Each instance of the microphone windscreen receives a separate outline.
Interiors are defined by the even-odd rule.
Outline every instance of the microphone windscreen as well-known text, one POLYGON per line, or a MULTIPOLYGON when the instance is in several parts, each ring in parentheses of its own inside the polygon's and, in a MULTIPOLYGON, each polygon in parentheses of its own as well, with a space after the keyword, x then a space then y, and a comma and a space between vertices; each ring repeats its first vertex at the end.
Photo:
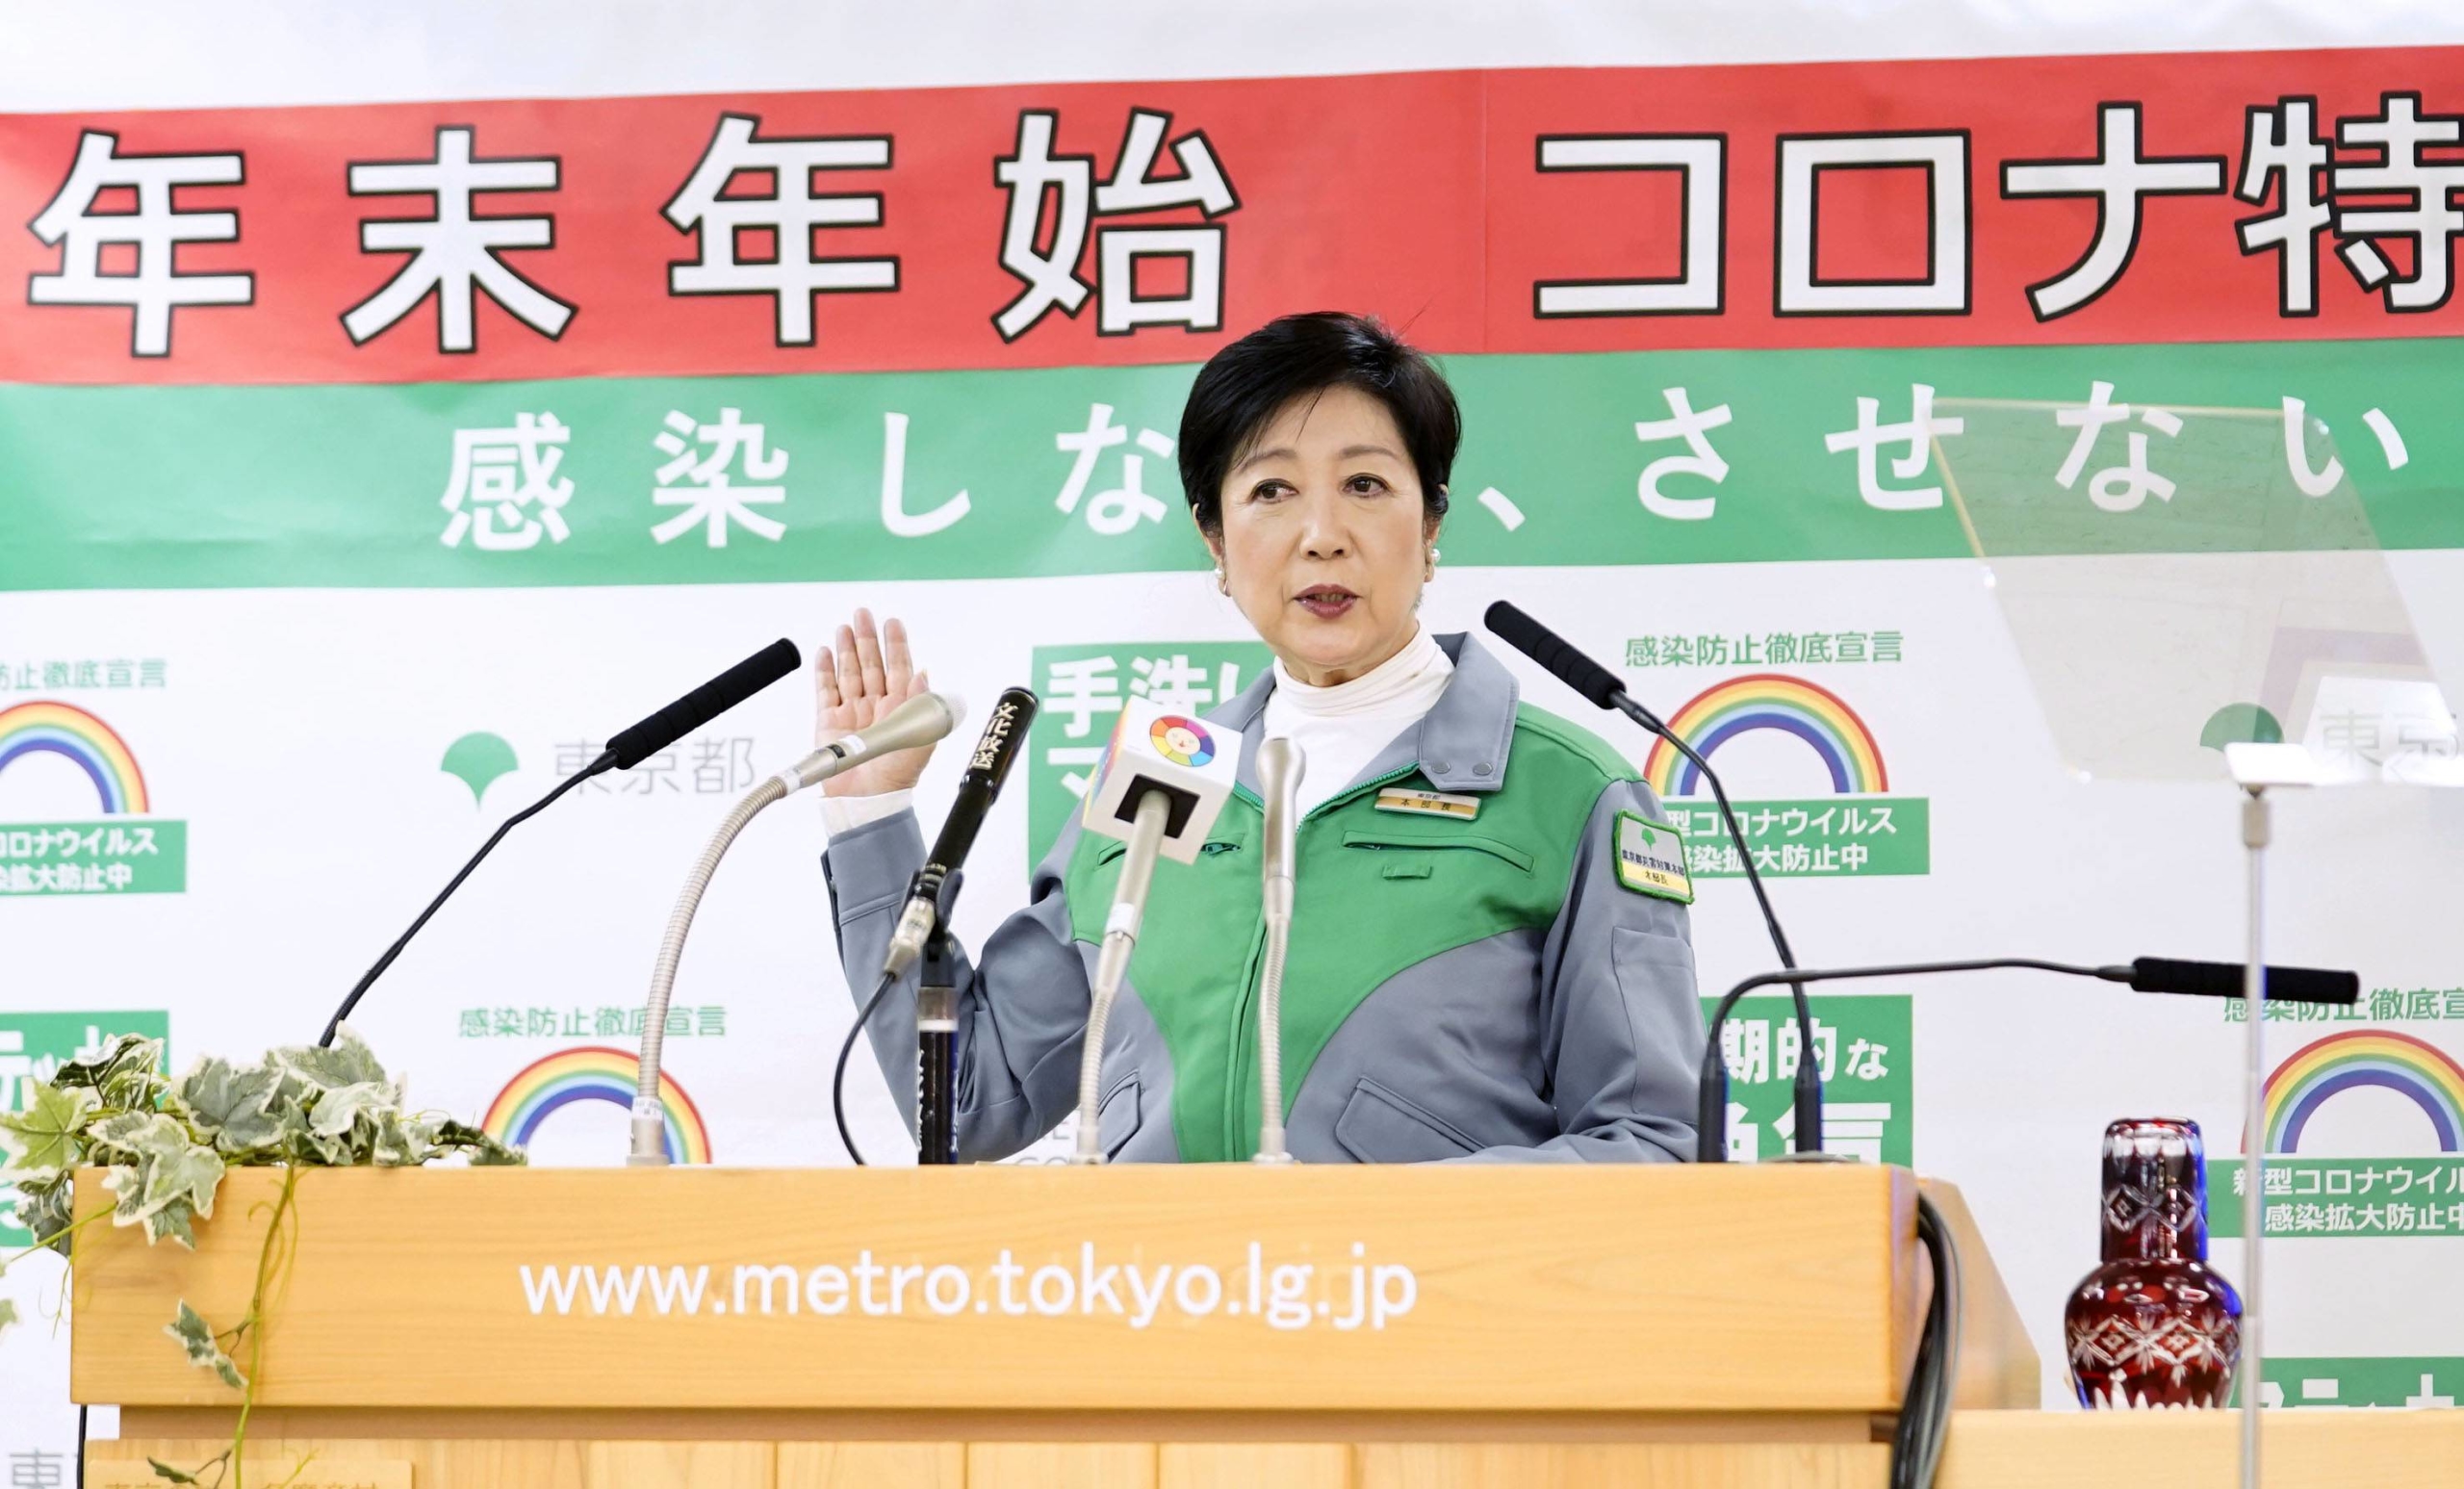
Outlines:
POLYGON ((801 664, 800 654, 791 642, 783 638, 611 738, 608 745, 619 768, 628 769, 797 670, 801 664))
MULTIPOLYGON (((2135 990, 2183 995, 2238 998, 2243 995, 2246 964, 2140 957, 2133 962, 2130 985, 2135 990)), ((2352 971, 2270 965, 2266 969, 2266 997, 2272 1001, 2350 1006, 2358 1000, 2359 979, 2352 971)))
POLYGON ((928 692, 910 697, 855 737, 862 741, 862 754, 885 753, 937 743, 958 729, 965 717, 963 702, 956 695, 928 692))
POLYGON ((1569 685, 1575 691, 1604 709, 1613 706, 1614 698, 1625 691, 1622 681, 1612 673, 1507 602, 1495 602, 1485 613, 1485 624, 1493 632, 1569 685))
POLYGON ((1130 837, 1140 799, 1152 790, 1164 791, 1171 804, 1160 851, 1163 856, 1184 863, 1195 861, 1222 808, 1237 784, 1242 735, 1142 699, 1125 699, 1105 759, 1086 797, 1084 823, 1087 831, 1124 841, 1130 837))

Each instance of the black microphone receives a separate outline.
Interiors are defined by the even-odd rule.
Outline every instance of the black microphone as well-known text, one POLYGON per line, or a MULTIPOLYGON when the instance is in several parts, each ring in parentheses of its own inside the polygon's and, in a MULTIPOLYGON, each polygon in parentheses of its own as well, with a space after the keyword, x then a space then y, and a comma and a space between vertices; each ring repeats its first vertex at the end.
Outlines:
POLYGON ((408 943, 513 828, 539 812, 584 781, 616 768, 628 769, 800 668, 800 655, 791 642, 783 638, 618 734, 601 755, 536 802, 504 821, 443 889, 354 986, 327 1022, 318 1044, 329 1048, 338 1031, 377 978, 398 959, 408 943))
POLYGON ((610 738, 606 752, 615 768, 629 769, 795 671, 802 665, 798 650, 789 640, 783 638, 610 738))
MULTIPOLYGON (((1484 618, 1489 629, 1602 709, 1613 708, 1625 689, 1619 678, 1509 603, 1498 602, 1489 606, 1484 618)), ((1660 727, 1652 725, 1653 732, 1661 732, 1660 727)))
MULTIPOLYGON (((1925 975, 1995 969, 2028 969, 2125 984, 2138 991, 2192 995, 2242 997, 2247 964, 2141 958, 2128 965, 2089 966, 2024 958, 1992 958, 1831 969, 1793 968, 1748 977, 1724 995, 1708 1019, 1708 1040, 1698 1087, 1698 1163, 1725 1162, 1728 1080, 1719 1033, 1735 1003, 1750 990, 1784 982, 1796 988, 1808 982, 1925 975)), ((2342 1006, 2357 1003, 2360 980, 2352 971, 2264 966, 2262 995, 2266 1000, 2342 1006)), ((1810 1039, 1802 1037, 1801 1069, 1816 1060, 1810 1039)))
MULTIPOLYGON (((1497 601, 1484 613, 1488 629, 1600 707, 1619 711, 1676 749, 1710 784, 1722 820, 1733 841, 1776 954, 1784 968, 1796 966, 1793 953, 1772 909, 1747 841, 1718 776, 1706 759, 1655 714, 1629 696, 1618 677, 1511 603, 1497 601)), ((1810 1011, 1802 988, 1792 986, 1801 1046, 1809 1057, 1801 1060, 1794 1087, 1795 1152, 1821 1152, 1821 1080, 1811 1058, 1813 1031, 1810 1011)), ((1712 1029, 1712 1049, 1717 1050, 1717 1028, 1712 1029)))
POLYGON ((1012 688, 1001 694, 992 706, 983 735, 969 758, 948 816, 913 885, 892 937, 884 967, 884 979, 895 979, 912 963, 939 919, 942 884, 960 871, 1019 750, 1040 705, 1036 694, 1026 688, 1012 688))
MULTIPOLYGON (((931 985, 937 972, 948 977, 956 950, 942 943, 961 869, 1040 708, 1037 695, 1026 688, 1011 688, 995 700, 979 742, 969 757, 952 808, 923 867, 911 878, 908 899, 894 931, 876 988, 859 1010, 842 1043, 833 1076, 833 1111, 842 1142, 856 1166, 867 1165, 845 1117, 844 1084, 853 1047, 902 974, 932 947, 925 979, 931 985)), ((927 986, 918 989, 919 1053, 917 1075, 919 1163, 955 1163, 955 988, 927 986), (937 1007, 926 1008, 928 994, 937 1007)))
MULTIPOLYGON (((2245 993, 2247 963, 2200 962, 2157 958, 2138 958, 2128 969, 2127 984, 2136 991, 2239 999, 2245 993)), ((2270 965, 2263 968, 2267 1000, 2348 1006, 2358 1001, 2359 979, 2352 971, 2270 965)))

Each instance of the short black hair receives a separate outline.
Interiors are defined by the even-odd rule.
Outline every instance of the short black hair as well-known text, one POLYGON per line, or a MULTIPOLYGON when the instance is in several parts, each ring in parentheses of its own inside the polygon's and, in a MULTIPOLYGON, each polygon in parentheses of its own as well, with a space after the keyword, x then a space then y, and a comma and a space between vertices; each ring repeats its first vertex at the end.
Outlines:
POLYGON ((1191 390, 1180 425, 1177 455, 1183 489, 1200 529, 1212 537, 1221 531, 1221 481, 1278 414, 1295 400, 1339 387, 1353 387, 1382 401, 1395 419, 1421 483, 1426 523, 1442 519, 1448 507, 1446 489, 1461 437, 1461 415, 1452 391, 1432 361, 1373 318, 1323 311, 1282 316, 1219 350, 1202 368, 1191 390))

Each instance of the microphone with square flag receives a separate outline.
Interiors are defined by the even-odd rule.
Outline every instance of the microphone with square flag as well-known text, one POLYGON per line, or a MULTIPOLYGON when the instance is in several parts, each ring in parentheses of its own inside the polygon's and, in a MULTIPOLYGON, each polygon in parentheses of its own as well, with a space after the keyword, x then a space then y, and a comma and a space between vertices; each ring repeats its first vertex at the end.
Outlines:
POLYGON ((1100 1164, 1104 1159, 1097 1121, 1102 1048, 1110 1012, 1134 953, 1156 862, 1165 856, 1182 864, 1194 862, 1237 782, 1241 736, 1227 730, 1138 698, 1124 704, 1098 778, 1088 789, 1083 819, 1086 831, 1127 842, 1094 975, 1081 1065, 1075 1164, 1100 1164))

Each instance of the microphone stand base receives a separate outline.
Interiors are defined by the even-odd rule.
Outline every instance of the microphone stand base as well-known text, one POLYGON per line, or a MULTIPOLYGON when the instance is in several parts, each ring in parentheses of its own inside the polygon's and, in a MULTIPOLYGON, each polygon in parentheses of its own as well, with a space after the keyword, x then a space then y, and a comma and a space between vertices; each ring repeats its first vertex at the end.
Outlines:
POLYGON ((627 1167, 666 1167, 671 1165, 666 1149, 663 1115, 637 1115, 631 1120, 631 1141, 627 1161, 627 1167))

